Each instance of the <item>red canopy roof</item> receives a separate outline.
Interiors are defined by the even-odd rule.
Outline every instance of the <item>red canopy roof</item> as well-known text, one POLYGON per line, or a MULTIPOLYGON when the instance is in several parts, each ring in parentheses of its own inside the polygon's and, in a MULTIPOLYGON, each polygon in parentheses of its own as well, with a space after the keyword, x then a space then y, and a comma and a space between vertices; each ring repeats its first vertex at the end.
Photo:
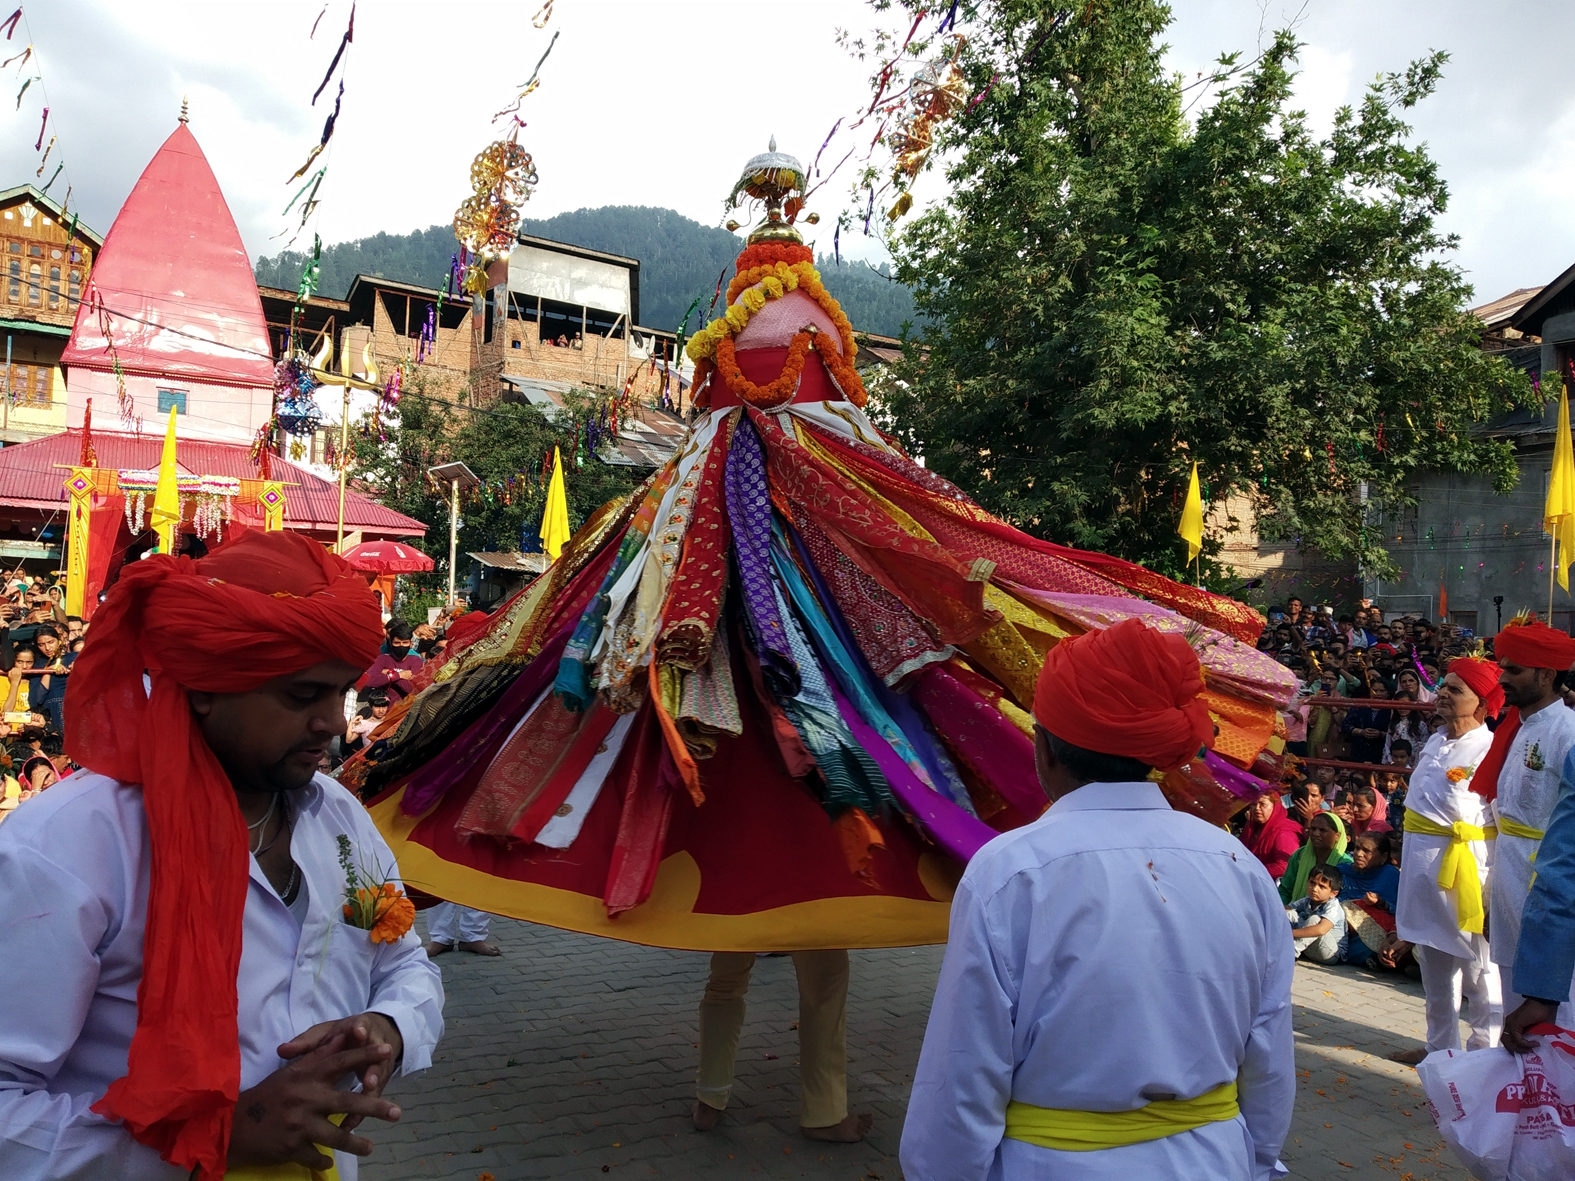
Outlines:
MULTIPOLYGON (((73 429, 63 433, 0 448, 0 506, 53 512, 64 507, 67 497, 62 483, 69 473, 61 466, 80 463, 81 431, 73 429)), ((298 486, 284 488, 286 500, 285 525, 290 529, 332 535, 337 529, 338 486, 279 457, 272 458, 273 478, 298 486)), ((259 476, 247 445, 183 439, 178 441, 178 468, 185 473, 255 479, 259 476)), ((162 435, 136 435, 93 431, 93 440, 100 467, 142 470, 156 469, 161 457, 162 435)), ((372 535, 399 537, 425 535, 425 524, 347 489, 345 503, 345 531, 361 530, 372 535)), ((237 517, 245 524, 261 524, 261 514, 237 509, 237 517)))
POLYGON ((253 272, 238 230, 212 170, 186 123, 181 123, 155 154, 118 214, 97 257, 61 363, 100 369, 113 368, 95 299, 108 311, 110 331, 122 369, 128 372, 245 385, 271 385, 273 368, 265 321, 253 272))

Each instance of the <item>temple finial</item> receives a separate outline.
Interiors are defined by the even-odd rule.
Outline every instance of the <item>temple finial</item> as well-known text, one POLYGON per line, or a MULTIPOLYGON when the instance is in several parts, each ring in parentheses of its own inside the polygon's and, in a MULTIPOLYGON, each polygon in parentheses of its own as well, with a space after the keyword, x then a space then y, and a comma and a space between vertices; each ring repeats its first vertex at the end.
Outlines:
POLYGON ((777 151, 777 144, 773 133, 769 139, 768 151, 774 153, 777 151))
POLYGON ((189 111, 188 109, 189 99, 188 95, 183 97, 179 121, 182 124, 189 124, 189 111))

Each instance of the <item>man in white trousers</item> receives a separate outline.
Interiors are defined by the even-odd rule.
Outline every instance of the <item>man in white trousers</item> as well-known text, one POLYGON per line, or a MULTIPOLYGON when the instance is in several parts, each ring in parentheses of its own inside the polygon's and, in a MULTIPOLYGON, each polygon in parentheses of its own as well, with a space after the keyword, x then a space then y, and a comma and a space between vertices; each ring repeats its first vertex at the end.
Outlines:
POLYGON ((1488 828, 1492 825, 1487 800, 1472 784, 1493 740, 1484 720, 1503 709, 1497 666, 1476 658, 1455 658, 1437 690, 1436 717, 1446 725, 1423 745, 1407 791, 1402 866, 1396 912, 1398 938, 1413 943, 1426 995, 1427 1045, 1391 1054, 1392 1060, 1414 1066, 1433 1050, 1460 1050, 1461 997, 1466 999, 1471 1032, 1465 1048, 1474 1050, 1498 1044, 1503 1018, 1500 978, 1484 936, 1484 900, 1489 868, 1488 828))
POLYGON ((501 955, 501 949, 488 939, 491 913, 466 907, 450 902, 443 902, 427 911, 428 938, 425 948, 429 958, 442 954, 455 948, 475 954, 492 957, 501 955))
POLYGON ((1108 630, 1062 640, 1047 656, 1034 703, 1038 775, 1053 804, 1037 821, 992 840, 971 860, 954 897, 949 941, 912 1091, 900 1153, 906 1181, 1105 1181, 1171 1178, 1254 1181, 1285 1175, 1277 1157, 1290 1123, 1295 1090, 1290 1001, 1294 954, 1285 910, 1264 867, 1228 832, 1171 809, 1149 772, 1176 768, 1195 757, 1212 732, 1197 658, 1184 639, 1129 619, 1108 630))

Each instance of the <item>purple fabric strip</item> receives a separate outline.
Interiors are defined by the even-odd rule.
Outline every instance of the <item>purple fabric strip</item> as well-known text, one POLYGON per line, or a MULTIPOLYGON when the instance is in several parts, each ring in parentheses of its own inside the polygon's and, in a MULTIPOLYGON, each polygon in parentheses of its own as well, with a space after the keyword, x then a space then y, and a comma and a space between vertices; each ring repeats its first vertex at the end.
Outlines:
POLYGON ((734 554, 738 568, 750 634, 768 685, 781 697, 797 696, 801 682, 777 608, 770 563, 771 511, 762 446, 758 433, 748 418, 741 418, 734 431, 726 461, 724 483, 734 554))
POLYGON ((959 753, 1002 797, 1029 820, 1039 817, 1048 803, 1036 771, 1033 743, 995 708, 940 665, 931 665, 920 674, 912 693, 931 721, 959 753))
POLYGON ((833 677, 827 680, 843 718, 854 738, 874 760, 906 812, 917 820, 940 848, 965 864, 985 844, 999 834, 985 824, 922 783, 892 748, 863 718, 843 693, 833 677))
POLYGON ((534 660, 522 670, 497 703, 474 722, 436 758, 417 770, 407 782, 400 809, 408 815, 418 815, 424 812, 480 763, 494 758, 525 710, 554 681, 560 657, 577 620, 572 620, 545 644, 534 660))
POLYGON ((1255 800, 1272 789, 1270 784, 1233 765, 1213 751, 1206 751, 1205 756, 1205 765, 1219 784, 1238 798, 1255 800))

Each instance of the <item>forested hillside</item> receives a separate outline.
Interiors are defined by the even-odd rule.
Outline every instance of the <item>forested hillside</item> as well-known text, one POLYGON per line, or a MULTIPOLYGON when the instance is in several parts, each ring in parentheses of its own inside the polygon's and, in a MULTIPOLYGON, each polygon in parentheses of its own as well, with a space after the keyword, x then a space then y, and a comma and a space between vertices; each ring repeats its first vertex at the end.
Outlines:
MULTIPOLYGON (((669 209, 635 206, 610 206, 566 212, 548 219, 523 221, 524 234, 636 258, 641 262, 639 322, 648 327, 675 329, 692 300, 703 295, 700 309, 691 320, 690 331, 699 325, 724 267, 729 276, 742 239, 722 229, 708 227, 669 209)), ((402 235, 384 233, 323 248, 319 294, 342 298, 357 272, 432 286, 442 286, 457 247, 450 226, 440 225, 402 235)), ((856 329, 895 336, 904 321, 915 318, 910 291, 863 263, 837 262, 827 253, 817 261, 827 287, 840 302, 856 329)), ((287 289, 296 288, 306 256, 291 251, 256 261, 256 275, 260 284, 287 289)))

